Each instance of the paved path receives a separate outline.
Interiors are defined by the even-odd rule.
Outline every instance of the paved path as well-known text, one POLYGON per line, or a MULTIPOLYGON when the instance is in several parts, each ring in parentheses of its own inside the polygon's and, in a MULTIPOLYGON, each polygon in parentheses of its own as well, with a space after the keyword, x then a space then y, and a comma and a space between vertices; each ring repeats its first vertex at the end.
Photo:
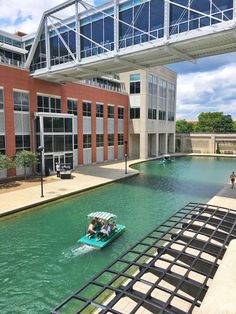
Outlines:
MULTIPOLYGON (((128 172, 126 175, 124 162, 114 162, 110 163, 106 163, 79 167, 76 172, 73 172, 73 179, 65 179, 55 178, 56 180, 50 183, 44 184, 44 197, 41 197, 41 188, 40 181, 37 186, 4 193, 0 195, 0 216, 4 216, 30 207, 38 205, 60 198, 90 189, 96 187, 132 176, 138 174, 138 171, 128 168, 128 172)), ((133 161, 128 162, 129 165, 142 160, 133 161)))

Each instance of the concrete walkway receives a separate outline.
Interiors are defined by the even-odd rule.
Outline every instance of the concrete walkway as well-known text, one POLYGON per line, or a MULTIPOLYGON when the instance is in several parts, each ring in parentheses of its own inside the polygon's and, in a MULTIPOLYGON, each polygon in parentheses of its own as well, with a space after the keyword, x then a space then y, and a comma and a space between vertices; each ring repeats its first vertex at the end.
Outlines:
MULTIPOLYGON (((128 168, 128 173, 125 175, 125 163, 120 161, 118 162, 106 163, 79 167, 72 175, 73 179, 60 179, 55 177, 55 181, 43 185, 44 191, 44 197, 41 197, 41 187, 40 183, 36 186, 4 193, 0 195, 0 217, 8 215, 28 208, 46 203, 50 201, 81 192, 96 187, 129 177, 138 174, 138 171, 128 168)), ((128 162, 129 165, 143 160, 133 160, 128 162)))

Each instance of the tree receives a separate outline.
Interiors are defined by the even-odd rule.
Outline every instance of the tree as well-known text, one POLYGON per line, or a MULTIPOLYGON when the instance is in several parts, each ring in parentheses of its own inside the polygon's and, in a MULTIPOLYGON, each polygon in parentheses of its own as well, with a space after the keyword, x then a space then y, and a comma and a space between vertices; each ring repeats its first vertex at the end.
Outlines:
POLYGON ((14 163, 12 159, 5 155, 1 154, 0 155, 0 170, 7 170, 13 168, 14 168, 14 163))
POLYGON ((26 168, 29 167, 33 167, 33 165, 37 163, 37 155, 34 153, 30 151, 22 150, 15 155, 14 160, 16 165, 22 168, 24 168, 24 176, 26 180, 26 168))
POLYGON ((188 123, 185 119, 183 120, 177 120, 176 123, 176 133, 191 133, 193 130, 193 123, 189 122, 188 123))
POLYGON ((202 112, 198 117, 198 128, 200 132, 207 133, 223 133, 232 132, 233 130, 233 121, 231 115, 223 115, 223 112, 205 112, 207 113, 202 112))

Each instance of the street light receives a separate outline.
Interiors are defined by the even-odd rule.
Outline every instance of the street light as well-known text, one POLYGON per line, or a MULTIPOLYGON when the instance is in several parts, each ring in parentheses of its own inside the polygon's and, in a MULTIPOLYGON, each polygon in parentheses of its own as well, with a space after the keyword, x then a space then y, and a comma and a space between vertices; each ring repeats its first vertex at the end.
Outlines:
POLYGON ((125 160, 125 174, 127 174, 127 164, 128 158, 127 149, 127 145, 128 141, 125 141, 125 152, 124 156, 125 160))
POLYGON ((39 146, 38 149, 38 150, 40 153, 40 163, 41 179, 41 197, 44 197, 43 192, 43 176, 42 161, 42 157, 44 148, 43 146, 39 146))

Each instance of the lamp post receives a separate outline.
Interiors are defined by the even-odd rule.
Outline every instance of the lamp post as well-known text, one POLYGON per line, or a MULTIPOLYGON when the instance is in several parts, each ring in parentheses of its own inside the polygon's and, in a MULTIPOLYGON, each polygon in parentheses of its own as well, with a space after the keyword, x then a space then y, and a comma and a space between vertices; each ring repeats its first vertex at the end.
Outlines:
POLYGON ((127 149, 127 145, 128 141, 125 141, 125 152, 124 156, 125 160, 125 174, 127 174, 127 164, 128 158, 127 149))
POLYGON ((40 163, 41 179, 41 197, 44 197, 43 192, 43 176, 42 161, 42 156, 44 148, 43 146, 39 146, 38 149, 38 150, 40 154, 40 163))

